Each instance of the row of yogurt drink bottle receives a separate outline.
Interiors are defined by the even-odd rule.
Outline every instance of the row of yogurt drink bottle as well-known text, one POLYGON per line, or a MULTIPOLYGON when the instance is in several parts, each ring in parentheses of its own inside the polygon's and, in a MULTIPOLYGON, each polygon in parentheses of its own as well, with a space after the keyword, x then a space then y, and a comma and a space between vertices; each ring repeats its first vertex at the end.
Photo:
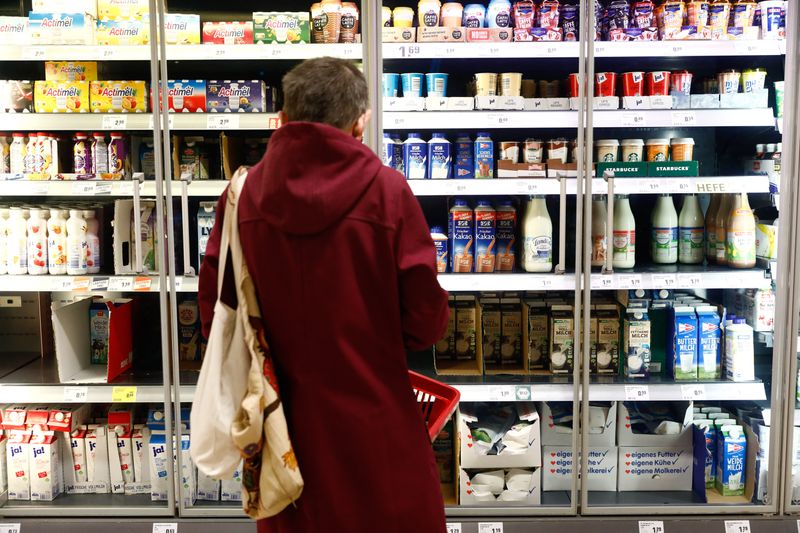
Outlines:
POLYGON ((99 235, 99 224, 93 209, 80 209, 73 207, 0 207, 0 274, 19 275, 78 275, 99 273, 101 266, 101 245, 99 235))
MULTIPOLYGON (((13 133, 10 145, 5 134, 0 134, 0 173, 23 174, 45 174, 56 175, 58 171, 57 161, 59 152, 58 143, 63 141, 53 134, 45 133, 29 133, 26 138, 25 133, 13 133)), ((127 148, 124 134, 110 133, 110 142, 106 142, 105 133, 95 133, 90 136, 84 133, 76 133, 73 140, 73 173, 84 175, 92 175, 123 171, 127 154, 127 148)))
POLYGON ((705 483, 707 488, 715 487, 720 494, 725 496, 743 495, 745 490, 747 453, 747 440, 743 425, 738 424, 734 417, 719 407, 694 407, 693 421, 695 425, 704 431, 707 451, 705 466, 705 483))
POLYGON ((477 178, 481 179, 494 178, 494 143, 488 133, 480 132, 474 142, 466 133, 459 134, 455 142, 455 152, 444 133, 433 133, 431 139, 426 142, 419 133, 409 133, 406 140, 402 141, 398 134, 384 133, 383 146, 383 160, 384 164, 400 172, 409 180, 429 179, 448 179, 452 178, 465 179, 477 178))

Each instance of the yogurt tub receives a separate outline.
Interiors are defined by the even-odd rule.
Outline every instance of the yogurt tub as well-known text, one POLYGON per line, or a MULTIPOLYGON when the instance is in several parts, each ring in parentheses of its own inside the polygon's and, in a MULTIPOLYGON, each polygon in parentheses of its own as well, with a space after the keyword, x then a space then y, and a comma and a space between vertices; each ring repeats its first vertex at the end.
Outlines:
POLYGON ((596 141, 595 140, 596 160, 598 162, 618 162, 619 145, 619 141, 615 139, 601 139, 596 141))
POLYGON ((693 150, 695 142, 693 138, 673 138, 671 141, 671 147, 672 161, 693 161, 693 150))
POLYGON ((640 162, 644 160, 644 139, 623 139, 621 143, 622 153, 622 162, 640 162))
POLYGON ((426 79, 427 95, 430 97, 447 97, 447 87, 449 74, 445 73, 429 73, 425 75, 426 79))
POLYGON ((497 73, 475 73, 476 83, 476 96, 497 96, 497 73))
POLYGON ((662 161, 667 161, 669 158, 669 149, 670 143, 669 139, 661 138, 656 138, 646 140, 647 154, 647 161, 653 162, 662 161))

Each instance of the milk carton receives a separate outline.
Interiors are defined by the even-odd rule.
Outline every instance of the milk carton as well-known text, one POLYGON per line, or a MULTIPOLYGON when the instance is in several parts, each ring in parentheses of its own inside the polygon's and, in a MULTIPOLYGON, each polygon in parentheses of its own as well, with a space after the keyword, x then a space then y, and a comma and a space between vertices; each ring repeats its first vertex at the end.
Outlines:
POLYGON ((550 365, 551 373, 556 374, 566 374, 571 373, 573 369, 574 351, 574 318, 572 305, 554 305, 551 307, 550 330, 550 365))
POLYGON ((476 347, 476 340, 477 318, 475 297, 467 295, 458 295, 455 302, 456 314, 456 358, 460 360, 475 360, 477 356, 476 347))
POLYGON ((456 328, 455 321, 455 297, 451 295, 448 299, 449 315, 447 329, 444 336, 434 345, 436 358, 438 360, 449 360, 455 358, 455 344, 456 340, 455 333, 456 328))
POLYGON ((62 468, 59 451, 59 445, 54 434, 41 434, 32 436, 30 443, 30 499, 34 501, 52 501, 63 492, 62 468))
POLYGON ((221 493, 221 484, 220 480, 214 479, 198 470, 197 475, 197 499, 203 501, 220 501, 221 493))
POLYGON ((671 310, 670 331, 671 341, 668 345, 667 364, 668 376, 676 380, 697 380, 697 368, 698 322, 694 307, 675 307, 671 310))
POLYGON ((716 482, 716 489, 724 496, 743 495, 745 486, 745 472, 747 449, 747 443, 743 427, 738 425, 725 425, 720 428, 717 437, 718 459, 716 482))
POLYGON ((592 371, 601 374, 617 374, 619 366, 620 323, 618 306, 614 304, 599 304, 597 308, 597 328, 595 349, 592 355, 592 371))
POLYGON ((474 144, 474 178, 494 178, 494 144, 489 133, 478 133, 478 137, 474 144))
POLYGON ((475 255, 475 272, 491 273, 494 272, 496 264, 496 212, 488 200, 482 199, 478 201, 477 206, 474 211, 475 225, 474 243, 475 255))
POLYGON ((216 202, 200 202, 197 218, 198 234, 197 233, 198 245, 198 268, 202 266, 211 232, 215 224, 216 208, 216 202))
POLYGON ((4 435, 0 435, 0 492, 6 492, 8 489, 8 479, 7 456, 7 439, 4 435))
POLYGON ((502 318, 499 298, 481 298, 482 313, 483 353, 484 361, 486 365, 498 364, 502 362, 501 357, 501 341, 502 329, 501 324, 502 318))
POLYGON ((170 458, 166 450, 166 438, 164 434, 160 432, 154 432, 151 436, 149 446, 149 459, 151 486, 151 501, 166 501, 168 498, 168 491, 169 487, 168 478, 168 471, 170 458))
POLYGON ((726 376, 729 381, 752 381, 755 379, 754 360, 753 329, 746 324, 744 319, 736 318, 731 325, 726 327, 725 336, 725 360, 726 376))
POLYGON ((225 501, 238 502, 242 501, 242 465, 240 465, 234 472, 232 479, 228 480, 221 480, 221 501, 225 501))
POLYGON ((708 420, 698 420, 696 415, 693 423, 699 428, 703 429, 704 433, 707 453, 705 460, 705 485, 708 489, 714 487, 716 474, 716 437, 715 428, 712 422, 708 420))
POLYGON ((88 482, 93 484, 95 493, 109 493, 111 482, 109 467, 109 461, 107 437, 107 431, 105 426, 94 425, 90 425, 87 433, 86 442, 86 456, 87 474, 88 482))
MULTIPOLYGON (((71 461, 72 459, 71 469, 75 483, 85 483, 88 481, 87 462, 86 437, 87 433, 85 429, 77 429, 70 434, 70 439, 71 461)), ((65 462, 67 461, 65 457, 65 462)))
POLYGON ((529 364, 531 369, 542 369, 547 368, 548 363, 549 345, 549 321, 545 302, 537 301, 525 301, 529 308, 528 331, 528 354, 529 364))
POLYGON ((502 338, 500 350, 502 364, 523 366, 522 333, 522 319, 521 302, 519 298, 502 298, 501 303, 502 327, 502 338))
POLYGON ((474 161, 473 142, 467 134, 459 134, 455 146, 455 155, 454 178, 461 179, 470 179, 475 177, 474 170, 474 161))
POLYGON ((650 333, 650 322, 646 308, 628 308, 625 319, 624 328, 624 343, 623 348, 625 355, 625 378, 647 378, 649 374, 649 366, 651 354, 650 333))
POLYGON ((199 307, 197 299, 194 295, 183 297, 178 305, 179 335, 179 358, 183 361, 195 361, 201 359, 200 354, 201 332, 200 324, 199 307))
POLYGON ((117 441, 116 443, 123 483, 126 484, 133 483, 135 478, 134 469, 134 451, 131 436, 131 432, 127 431, 117 432, 117 441))
POLYGON ((181 455, 181 466, 180 479, 183 489, 183 504, 188 507, 193 505, 196 499, 196 469, 190 457, 190 435, 182 435, 181 440, 180 449, 178 450, 181 455))
POLYGON ((15 433, 10 435, 6 445, 7 449, 8 479, 8 500, 30 500, 31 496, 30 463, 30 442, 31 436, 23 432, 15 433))
POLYGON ((720 354, 721 338, 720 317, 717 312, 717 308, 713 306, 700 306, 695 309, 698 317, 698 336, 699 340, 698 347, 698 379, 703 380, 716 380, 721 379, 721 363, 720 354))

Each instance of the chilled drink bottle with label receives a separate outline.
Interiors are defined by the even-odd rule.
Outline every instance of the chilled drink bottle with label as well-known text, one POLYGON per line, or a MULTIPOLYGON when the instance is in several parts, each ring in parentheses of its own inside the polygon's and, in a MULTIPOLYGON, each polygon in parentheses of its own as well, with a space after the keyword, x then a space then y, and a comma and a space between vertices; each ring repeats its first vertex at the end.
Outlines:
POLYGON ((70 216, 67 222, 67 275, 82 275, 87 273, 88 269, 86 251, 88 247, 86 230, 87 231, 86 221, 82 218, 82 211, 78 210, 70 210, 70 216))
POLYGON ((735 196, 728 220, 726 254, 727 264, 734 268, 754 268, 756 263, 755 218, 749 204, 747 192, 735 196))
POLYGON ((50 218, 47 223, 48 229, 48 270, 51 275, 64 275, 67 271, 67 263, 66 250, 67 246, 66 235, 66 220, 64 211, 60 209, 50 209, 50 218))
POLYGON ((733 205, 731 201, 731 195, 725 194, 721 198, 715 221, 716 231, 716 243, 715 247, 716 253, 716 264, 721 265, 727 265, 727 260, 726 251, 728 218, 733 205))
POLYGON ((101 133, 95 133, 93 136, 93 141, 91 145, 92 173, 95 174, 109 173, 108 147, 105 141, 105 134, 101 133))
POLYGON ((552 272, 552 222, 548 212, 544 196, 534 196, 529 199, 523 225, 523 267, 526 272, 552 272))
POLYGON ((27 274, 27 225, 21 208, 13 207, 10 210, 7 226, 7 273, 13 275, 20 275, 27 274))
POLYGON ((95 216, 95 210, 84 210, 82 214, 87 226, 86 236, 87 240, 87 272, 91 274, 99 273, 101 268, 100 242, 99 235, 99 223, 95 216))
POLYGON ((594 196, 592 207, 592 246, 591 265, 594 267, 602 267, 605 263, 607 251, 607 237, 606 233, 607 225, 607 213, 605 196, 594 196))
POLYGON ((33 275, 42 275, 48 273, 47 264, 47 233, 46 222, 42 215, 41 209, 37 208, 31 208, 29 218, 27 222, 27 252, 28 274, 33 275))
POLYGON ((705 215, 706 254, 707 264, 712 264, 716 263, 716 253, 717 231, 716 224, 717 214, 720 207, 721 195, 717 194, 713 194, 708 208, 705 215))
POLYGON ((658 197, 655 208, 651 217, 652 226, 651 243, 651 253, 653 262, 659 264, 675 264, 678 260, 678 217, 673 202, 672 198, 669 194, 665 194, 658 197))
POLYGON ((679 220, 679 262, 683 264, 702 264, 705 255, 704 231, 704 220, 697 196, 692 194, 685 197, 679 220))
POLYGON ((632 268, 635 266, 636 244, 636 223, 630 205, 629 197, 626 195, 617 195, 614 212, 613 231, 613 251, 612 262, 614 268, 632 268))

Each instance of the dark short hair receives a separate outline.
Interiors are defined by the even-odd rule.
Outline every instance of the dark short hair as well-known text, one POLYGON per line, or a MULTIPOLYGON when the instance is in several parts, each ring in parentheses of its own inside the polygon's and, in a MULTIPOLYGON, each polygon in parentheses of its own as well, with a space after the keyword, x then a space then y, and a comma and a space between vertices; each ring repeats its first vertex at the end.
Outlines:
POLYGON ((282 81, 284 97, 283 110, 291 121, 303 121, 323 123, 342 129, 350 127, 369 108, 369 100, 367 82, 362 72, 351 61, 329 57, 323 57, 304 61, 295 67, 284 76, 282 81))

